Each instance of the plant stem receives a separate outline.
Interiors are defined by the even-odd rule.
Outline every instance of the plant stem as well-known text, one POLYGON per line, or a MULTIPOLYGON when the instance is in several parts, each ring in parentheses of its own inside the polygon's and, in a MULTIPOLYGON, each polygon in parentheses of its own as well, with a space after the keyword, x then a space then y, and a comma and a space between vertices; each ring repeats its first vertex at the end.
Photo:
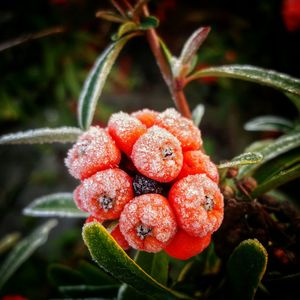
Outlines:
MULTIPOLYGON (((160 69, 162 76, 168 87, 171 94, 173 100, 177 108, 184 117, 191 119, 192 117, 190 109, 183 90, 183 86, 180 80, 174 78, 168 62, 167 63, 166 58, 160 46, 159 39, 155 30, 152 28, 146 31, 148 42, 158 65, 160 69)), ((144 4, 143 11, 145 17, 149 16, 149 12, 146 4, 145 6, 144 4)))

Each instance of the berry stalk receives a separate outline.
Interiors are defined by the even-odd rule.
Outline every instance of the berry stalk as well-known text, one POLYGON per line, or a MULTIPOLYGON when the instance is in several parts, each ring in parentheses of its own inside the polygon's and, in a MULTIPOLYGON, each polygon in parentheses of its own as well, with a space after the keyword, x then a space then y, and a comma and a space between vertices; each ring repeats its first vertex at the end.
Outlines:
MULTIPOLYGON (((173 100, 177 108, 183 116, 187 118, 192 119, 192 115, 187 101, 185 95, 183 91, 183 85, 179 85, 177 81, 173 76, 169 65, 162 51, 160 46, 159 39, 155 30, 152 28, 146 31, 148 42, 158 65, 160 69, 162 76, 168 87, 171 94, 173 100)), ((144 17, 146 17, 150 15, 146 4, 143 8, 144 17)))

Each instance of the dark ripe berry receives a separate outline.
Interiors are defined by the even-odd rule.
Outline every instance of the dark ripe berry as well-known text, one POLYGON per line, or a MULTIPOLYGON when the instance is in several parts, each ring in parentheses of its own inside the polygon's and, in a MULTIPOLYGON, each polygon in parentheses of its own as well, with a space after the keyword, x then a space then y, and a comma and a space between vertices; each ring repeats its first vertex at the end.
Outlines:
POLYGON ((163 194, 163 189, 162 185, 158 182, 156 181, 139 174, 138 174, 134 177, 133 182, 133 187, 135 195, 138 196, 144 194, 148 194, 152 193, 157 194, 163 194))

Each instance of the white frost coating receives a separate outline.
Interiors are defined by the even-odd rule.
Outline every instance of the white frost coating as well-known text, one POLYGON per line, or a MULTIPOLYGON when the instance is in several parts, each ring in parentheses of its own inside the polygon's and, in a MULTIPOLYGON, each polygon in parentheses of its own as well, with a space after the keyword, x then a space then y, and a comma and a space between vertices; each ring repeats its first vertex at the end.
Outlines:
POLYGON ((58 128, 43 128, 10 134, 4 135, 0 137, 0 144, 33 144, 52 143, 56 142, 63 143, 75 142, 78 138, 83 132, 79 128, 73 127, 60 127, 58 128))
POLYGON ((163 196, 156 194, 144 194, 133 199, 125 206, 123 212, 121 213, 119 225, 122 233, 129 244, 131 246, 136 249, 144 250, 148 252, 159 252, 165 244, 173 237, 176 231, 176 224, 175 217, 167 201, 163 196), (140 226, 144 226, 151 229, 150 233, 142 239, 138 236, 137 229, 140 226))
POLYGON ((202 237, 217 230, 222 222, 223 216, 223 197, 216 183, 211 180, 204 174, 198 174, 196 175, 190 175, 178 181, 171 189, 169 197, 181 228, 193 236, 202 237), (213 206, 212 210, 205 210, 206 200, 206 196, 207 196, 213 200, 213 206))
POLYGON ((205 106, 201 104, 200 104, 196 106, 192 113, 192 115, 193 121, 196 127, 199 127, 200 124, 202 119, 205 112, 205 106))
POLYGON ((57 193, 55 194, 47 195, 36 199, 28 206, 23 210, 23 215, 34 216, 47 217, 51 216, 62 217, 72 217, 85 218, 89 215, 83 212, 76 207, 74 202, 72 193, 57 193))
POLYGON ((178 139, 181 144, 183 151, 190 150, 197 150, 201 147, 202 143, 201 134, 199 129, 194 125, 192 121, 188 119, 183 117, 173 108, 167 108, 164 112, 160 113, 156 120, 156 125, 161 127, 167 130, 178 139))
POLYGON ((177 177, 181 169, 183 161, 183 156, 180 144, 176 137, 175 137, 166 130, 157 126, 152 126, 145 134, 141 136, 133 146, 132 155, 132 160, 136 168, 144 175, 152 179, 162 182, 169 182, 177 177), (166 148, 171 149, 172 155, 164 158, 162 150, 166 148))
POLYGON ((69 150, 66 158, 65 163, 68 168, 70 173, 76 178, 81 179, 89 176, 100 170, 108 168, 117 166, 121 158, 121 154, 114 141, 110 136, 105 129, 96 126, 92 127, 81 136, 76 144, 69 150))

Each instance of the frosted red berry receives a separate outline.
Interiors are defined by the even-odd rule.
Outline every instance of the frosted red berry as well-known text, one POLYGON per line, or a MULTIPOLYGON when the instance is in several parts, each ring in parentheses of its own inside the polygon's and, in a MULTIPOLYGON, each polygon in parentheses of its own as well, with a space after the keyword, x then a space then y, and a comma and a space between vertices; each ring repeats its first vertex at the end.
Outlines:
POLYGON ((172 187, 169 194, 169 200, 173 208, 176 215, 179 227, 186 231, 189 234, 196 237, 203 237, 210 233, 212 233, 218 229, 223 219, 223 197, 216 183, 203 174, 198 174, 194 175, 190 175, 176 182, 172 187))
POLYGON ((143 135, 134 144, 131 157, 134 164, 138 171, 145 176, 160 182, 169 182, 175 179, 178 175, 181 169, 183 161, 183 155, 179 141, 170 133, 166 130, 157 126, 153 126, 143 135))
POLYGON ((99 127, 91 127, 88 131, 81 135, 76 144, 69 150, 66 158, 65 163, 69 170, 70 174, 76 178, 81 180, 90 176, 94 174, 98 171, 118 166, 121 159, 121 153, 113 140, 105 130, 99 127))
POLYGON ((77 188, 78 190, 77 194, 81 202, 88 212, 95 217, 105 220, 117 219, 118 218, 126 203, 130 201, 133 197, 132 180, 125 172, 119 169, 110 169, 98 172, 94 175, 84 180, 81 185, 77 188))
POLYGON ((180 141, 183 151, 194 150, 198 150, 202 146, 202 142, 200 130, 194 125, 192 121, 188 119, 181 116, 175 109, 170 108, 159 114, 156 120, 155 124, 167 130, 171 133, 180 141))
POLYGON ((147 109, 143 109, 135 112, 131 114, 134 117, 138 119, 148 128, 152 127, 155 123, 157 116, 158 118, 159 113, 155 111, 147 109))
POLYGON ((175 235, 177 228, 175 216, 166 198, 158 194, 147 194, 136 197, 127 204, 121 214, 119 223, 120 229, 125 238, 129 244, 131 246, 136 249, 151 252, 157 252, 163 249, 173 237, 175 235))
POLYGON ((198 150, 194 151, 188 151, 183 153, 183 165, 180 173, 178 177, 178 179, 185 177, 189 175, 200 174, 205 174, 212 180, 217 183, 218 183, 219 179, 219 176, 217 168, 215 164, 210 160, 209 156, 205 155, 201 150, 198 150))
POLYGON ((120 112, 112 115, 108 122, 108 129, 109 133, 115 141, 119 148, 126 154, 130 156, 133 146, 139 137, 145 133, 147 129, 145 125, 143 124, 137 119, 124 112, 120 112))
POLYGON ((179 229, 171 241, 164 249, 165 252, 169 255, 173 257, 178 259, 185 260, 190 258, 200 253, 210 244, 211 238, 211 234, 208 234, 203 237, 195 237, 190 235, 183 230, 179 229))
POLYGON ((119 246, 125 250, 128 250, 130 247, 128 243, 121 232, 118 224, 111 232, 111 235, 116 241, 119 245, 119 246))

